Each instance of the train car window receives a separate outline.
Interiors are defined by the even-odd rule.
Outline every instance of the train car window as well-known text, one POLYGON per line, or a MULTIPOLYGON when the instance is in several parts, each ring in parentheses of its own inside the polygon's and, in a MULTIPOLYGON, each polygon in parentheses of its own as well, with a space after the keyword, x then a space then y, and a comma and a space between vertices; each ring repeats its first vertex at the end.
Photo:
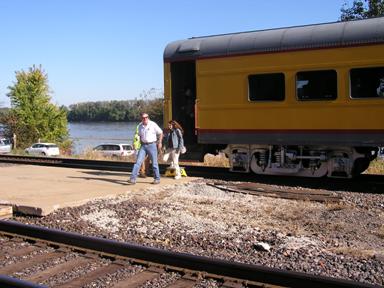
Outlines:
POLYGON ((324 70, 320 71, 314 71, 298 72, 296 75, 296 91, 297 99, 301 101, 322 100, 333 100, 337 98, 337 74, 335 70, 324 70))
POLYGON ((371 98, 384 97, 384 67, 376 67, 372 68, 356 68, 350 70, 350 80, 351 98, 371 98))
POLYGON ((249 96, 249 101, 283 101, 285 98, 285 77, 283 73, 272 73, 268 74, 264 74, 250 75, 248 76, 249 96))

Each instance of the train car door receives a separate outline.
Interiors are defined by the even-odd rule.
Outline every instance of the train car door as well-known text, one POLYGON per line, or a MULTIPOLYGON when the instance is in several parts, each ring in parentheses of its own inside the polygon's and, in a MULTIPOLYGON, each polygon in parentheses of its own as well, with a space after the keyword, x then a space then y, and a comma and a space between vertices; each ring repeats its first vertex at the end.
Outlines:
POLYGON ((197 136, 195 132, 195 111, 196 89, 196 74, 195 61, 187 61, 183 62, 175 62, 171 64, 171 74, 172 116, 173 119, 180 123, 184 130, 184 139, 186 147, 191 147, 197 143, 197 136))

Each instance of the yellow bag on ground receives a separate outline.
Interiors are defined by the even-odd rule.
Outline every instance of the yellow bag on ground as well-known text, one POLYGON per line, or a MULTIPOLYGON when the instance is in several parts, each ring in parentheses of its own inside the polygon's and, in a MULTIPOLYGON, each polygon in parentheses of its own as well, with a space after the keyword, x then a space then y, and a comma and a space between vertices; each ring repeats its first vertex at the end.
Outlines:
MULTIPOLYGON (((174 168, 168 167, 165 172, 165 176, 168 177, 172 177, 176 176, 176 169, 174 168)), ((180 172, 181 176, 186 177, 187 177, 187 174, 184 167, 180 167, 180 172)))

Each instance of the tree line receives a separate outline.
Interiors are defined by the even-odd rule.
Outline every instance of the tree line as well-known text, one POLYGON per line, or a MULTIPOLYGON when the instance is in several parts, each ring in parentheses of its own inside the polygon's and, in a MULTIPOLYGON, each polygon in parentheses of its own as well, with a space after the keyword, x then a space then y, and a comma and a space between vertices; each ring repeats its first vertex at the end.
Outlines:
POLYGON ((140 112, 146 111, 150 115, 151 119, 161 124, 163 116, 163 98, 158 98, 154 99, 141 99, 116 101, 108 101, 88 102, 73 104, 67 108, 67 120, 70 122, 84 121, 88 122, 101 121, 119 122, 136 121, 140 121, 140 112))
MULTIPOLYGON (((93 102, 87 102, 72 104, 68 106, 62 106, 58 108, 64 111, 68 122, 129 122, 140 121, 140 113, 144 111, 148 113, 152 119, 160 125, 163 120, 163 98, 147 99, 140 99, 128 100, 99 101, 93 102)), ((9 114, 12 110, 11 108, 1 107, 0 110, 0 123, 8 122, 9 114)))

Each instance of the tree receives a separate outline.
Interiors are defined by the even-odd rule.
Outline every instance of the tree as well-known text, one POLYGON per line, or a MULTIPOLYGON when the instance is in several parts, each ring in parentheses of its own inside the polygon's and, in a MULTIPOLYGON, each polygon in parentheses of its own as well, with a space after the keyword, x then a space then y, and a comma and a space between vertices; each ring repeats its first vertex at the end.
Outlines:
POLYGON ((341 9, 341 14, 340 21, 346 21, 358 19, 363 19, 381 16, 384 16, 384 0, 354 0, 352 7, 348 8, 346 3, 344 3, 341 9))
POLYGON ((10 109, 6 107, 0 107, 0 122, 1 124, 3 120, 2 120, 4 116, 8 113, 10 109))
POLYGON ((142 92, 139 96, 140 97, 133 100, 123 100, 88 102, 79 103, 70 105, 66 115, 69 122, 84 121, 113 121, 118 122, 135 121, 141 121, 140 112, 144 111, 150 114, 151 119, 155 120, 158 124, 163 122, 163 92, 159 89, 151 88, 150 90, 142 92))
POLYGON ((8 133, 12 134, 16 134, 19 146, 27 146, 39 139, 52 142, 62 142, 67 139, 68 135, 67 121, 66 116, 66 111, 51 103, 50 90, 48 84, 48 78, 40 66, 39 67, 33 66, 27 72, 23 71, 16 72, 16 81, 13 86, 8 86, 9 92, 7 95, 11 101, 11 109, 5 120, 8 128, 8 133))

